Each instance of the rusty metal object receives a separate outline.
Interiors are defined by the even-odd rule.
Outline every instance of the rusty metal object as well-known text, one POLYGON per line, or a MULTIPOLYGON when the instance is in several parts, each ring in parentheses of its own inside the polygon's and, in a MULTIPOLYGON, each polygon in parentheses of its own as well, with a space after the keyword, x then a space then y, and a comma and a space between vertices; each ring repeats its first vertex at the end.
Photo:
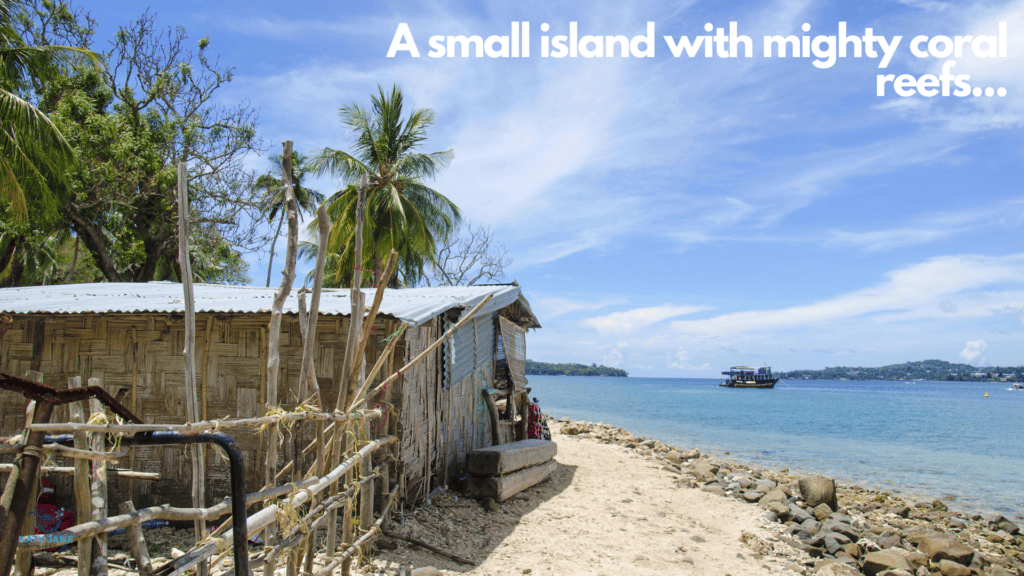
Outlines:
POLYGON ((63 390, 59 390, 0 372, 0 388, 20 393, 28 399, 53 406, 88 400, 95 397, 113 412, 128 422, 139 424, 143 422, 101 387, 93 386, 63 390))
MULTIPOLYGON (((45 432, 28 432, 24 440, 24 450, 15 460, 15 468, 10 475, 0 501, 0 512, 3 522, 0 526, 0 576, 8 576, 13 564, 22 526, 26 520, 31 498, 42 458, 41 448, 45 437, 45 432)), ((142 421, 99 386, 64 390, 57 390, 41 384, 0 372, 0 388, 17 392, 37 402, 32 419, 33 424, 49 423, 54 406, 96 398, 119 416, 130 422, 142 424, 142 421)))

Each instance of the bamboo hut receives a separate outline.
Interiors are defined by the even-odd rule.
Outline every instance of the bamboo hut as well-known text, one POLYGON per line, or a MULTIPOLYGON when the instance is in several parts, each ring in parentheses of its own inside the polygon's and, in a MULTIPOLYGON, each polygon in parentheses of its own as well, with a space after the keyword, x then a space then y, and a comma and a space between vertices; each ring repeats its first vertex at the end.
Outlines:
MULTIPOLYGON (((473 449, 514 440, 515 421, 525 405, 525 331, 540 326, 518 284, 387 290, 371 334, 374 342, 366 364, 374 364, 392 337, 400 338, 377 382, 414 357, 458 321, 459 317, 490 294, 489 302, 446 343, 373 399, 388 410, 386 426, 398 434, 399 497, 408 505, 423 501, 433 489, 460 478, 466 454, 473 449), (410 326, 404 333, 395 334, 403 321, 410 326)), ((30 370, 43 373, 45 385, 65 389, 69 377, 99 378, 104 388, 146 423, 184 423, 186 419, 184 380, 184 308, 180 283, 152 282, 144 284, 104 283, 0 289, 0 347, 0 371, 21 376, 30 370)), ((195 285, 197 379, 202 420, 261 416, 265 390, 268 323, 274 288, 195 285)), ((132 499, 139 507, 168 502, 174 505, 188 504, 191 468, 186 449, 174 447, 136 447, 122 467, 161 475, 158 482, 132 482, 126 479, 111 482, 112 503, 132 499)), ((323 290, 316 327, 315 371, 322 398, 336 398, 351 309, 348 290, 323 290)), ((280 409, 294 411, 302 354, 298 295, 293 292, 285 303, 280 350, 280 409)), ((247 491, 258 490, 264 475, 258 429, 235 429, 229 432, 245 455, 247 491)), ((0 391, 1 434, 16 435, 24 425, 25 399, 15 393, 0 391)), ((228 494, 227 465, 212 450, 207 452, 207 504, 228 494)), ((51 421, 68 421, 67 407, 58 407, 51 421)))

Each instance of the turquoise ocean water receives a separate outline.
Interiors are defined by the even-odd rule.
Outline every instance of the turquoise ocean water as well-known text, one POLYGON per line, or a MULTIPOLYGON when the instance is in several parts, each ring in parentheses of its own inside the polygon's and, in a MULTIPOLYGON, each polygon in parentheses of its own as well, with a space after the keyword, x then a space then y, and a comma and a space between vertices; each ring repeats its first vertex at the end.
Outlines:
POLYGON ((942 499, 955 510, 1019 517, 1024 514, 1024 391, 1010 391, 1008 383, 846 381, 781 381, 771 390, 721 388, 719 379, 626 378, 535 376, 527 377, 546 414, 609 424, 686 449, 695 447, 724 459, 804 473, 814 472, 832 476, 842 482, 896 492, 914 500, 942 499))

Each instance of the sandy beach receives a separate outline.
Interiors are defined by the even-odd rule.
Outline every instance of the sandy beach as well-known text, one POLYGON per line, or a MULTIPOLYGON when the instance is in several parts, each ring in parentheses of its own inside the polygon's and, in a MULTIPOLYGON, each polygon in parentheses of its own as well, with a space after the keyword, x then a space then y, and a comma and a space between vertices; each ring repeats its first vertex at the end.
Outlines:
MULTIPOLYGON (((835 485, 833 504, 812 502, 800 479, 783 470, 759 469, 702 456, 696 448, 684 451, 612 426, 565 420, 549 422, 558 448, 557 469, 547 480, 501 503, 468 499, 451 490, 439 491, 427 505, 397 514, 389 535, 377 539, 375 553, 354 566, 353 574, 430 576, 439 574, 476 576, 665 574, 875 576, 1024 576, 1024 539, 1015 520, 957 513, 941 502, 907 502, 897 495, 853 486, 835 485), (410 541, 427 544, 433 551, 410 541)), ((150 530, 146 537, 157 567, 190 546, 190 528, 150 530)), ((74 575, 73 553, 37 555, 38 575, 74 575)), ((123 535, 110 538, 112 576, 135 574, 116 568, 131 564, 123 535)), ((313 572, 328 562, 318 554, 313 572)), ((223 563, 215 573, 230 568, 223 563)))
POLYGON ((770 542, 779 525, 769 525, 761 509, 698 490, 680 489, 677 476, 633 449, 560 434, 555 426, 559 468, 551 478, 520 496, 499 504, 497 512, 487 512, 475 501, 458 500, 450 491, 406 518, 401 531, 480 564, 476 567, 457 563, 404 543, 395 551, 382 550, 372 564, 377 573, 394 574, 402 566, 434 566, 446 574, 488 575, 557 574, 589 574, 611 576, 622 574, 729 574, 736 576, 791 573, 785 562, 801 559, 801 553, 770 542))

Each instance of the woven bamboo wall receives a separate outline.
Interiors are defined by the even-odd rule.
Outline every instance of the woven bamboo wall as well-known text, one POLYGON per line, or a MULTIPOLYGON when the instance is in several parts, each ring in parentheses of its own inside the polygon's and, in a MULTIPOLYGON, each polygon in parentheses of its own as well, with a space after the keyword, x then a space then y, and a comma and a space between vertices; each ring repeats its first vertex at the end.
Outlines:
MULTIPOLYGON (((0 371, 21 376, 28 370, 43 372, 46 385, 63 390, 69 377, 98 378, 111 395, 125 394, 122 403, 148 423, 183 423, 186 419, 183 369, 184 321, 181 314, 81 314, 49 316, 20 314, 0 342, 0 371)), ((493 387, 493 362, 481 362, 472 374, 444 389, 440 363, 446 359, 442 346, 372 402, 390 402, 395 405, 399 442, 400 473, 407 505, 421 502, 433 488, 460 476, 467 452, 490 444, 490 424, 481 389, 493 387)), ((199 314, 196 321, 197 376, 203 419, 261 416, 264 403, 268 314, 199 314)), ((138 507, 165 503, 190 507, 191 470, 188 450, 183 447, 132 448, 133 456, 117 466, 162 475, 162 482, 111 481, 112 504, 132 498, 138 507)), ((339 316, 320 316, 317 327, 316 370, 326 409, 333 410, 337 392, 335 369, 340 376, 349 319, 339 316)), ((283 409, 294 410, 302 347, 297 317, 289 314, 282 321, 280 399, 283 409)), ((233 429, 229 432, 245 455, 247 491, 257 491, 262 485, 264 456, 257 429, 233 429)), ((438 337, 437 319, 408 331, 396 348, 394 366, 385 365, 377 381, 419 354, 438 337)), ((0 434, 6 436, 19 433, 24 423, 25 398, 18 394, 0 390, 0 434)), ((207 499, 210 504, 229 493, 227 462, 212 449, 207 451, 207 499)), ((379 320, 373 328, 377 342, 372 346, 368 364, 374 362, 384 345, 381 339, 397 329, 397 320, 379 320)), ((59 492, 71 494, 70 477, 54 477, 59 492)), ((57 407, 51 421, 68 421, 67 407, 57 407)), ((292 442, 285 440, 280 465, 289 462, 292 442)), ((492 358, 494 350, 478 350, 476 354, 492 358)), ((372 436, 384 435, 387 427, 379 426, 372 436)), ((312 426, 303 431, 304 438, 312 438, 312 426)))
MULTIPOLYGON (((467 452, 490 445, 490 427, 489 416, 481 390, 493 386, 493 362, 484 362, 470 375, 444 389, 441 363, 448 359, 442 346, 425 361, 406 374, 401 392, 400 417, 400 452, 404 478, 406 503, 418 503, 427 497, 432 489, 449 483, 461 474, 467 452)), ((406 360, 412 359, 436 339, 438 329, 433 324, 408 330, 406 337, 406 360)), ((477 351, 482 355, 493 358, 493 349, 477 351)), ((473 362, 473 357, 468 357, 465 361, 473 362)))
MULTIPOLYGON (((122 403, 147 423, 182 423, 186 419, 183 369, 184 316, 161 314, 85 314, 54 316, 18 315, 0 343, 0 371, 21 376, 30 369, 44 373, 44 383, 58 389, 66 389, 68 377, 100 378, 105 389, 113 395, 124 394, 122 403)), ((196 350, 200 405, 204 419, 259 416, 264 413, 268 314, 197 314, 196 350)), ((165 502, 185 506, 190 505, 190 469, 188 451, 182 447, 135 447, 133 461, 118 463, 122 467, 161 474, 166 482, 134 482, 134 501, 141 507, 165 502)), ((348 318, 333 316, 318 319, 315 364, 319 385, 329 410, 336 399, 335 369, 343 362, 348 318)), ((302 348, 297 316, 284 317, 281 330, 281 366, 279 399, 284 410, 294 409, 302 348)), ((229 432, 245 455, 247 491, 260 489, 263 457, 257 430, 241 428, 229 432)), ((25 398, 18 394, 0 390, 0 412, 3 436, 19 433, 24 422, 25 398)), ((207 501, 213 502, 229 493, 227 462, 212 449, 207 451, 207 501)), ((127 500, 128 481, 111 482, 116 494, 111 502, 127 500)), ((380 320, 374 327, 378 339, 395 322, 380 320)), ((57 407, 51 421, 68 421, 67 407, 57 407)), ((380 346, 372 346, 370 362, 375 361, 380 346)), ((282 465, 290 458, 280 458, 282 465)))

